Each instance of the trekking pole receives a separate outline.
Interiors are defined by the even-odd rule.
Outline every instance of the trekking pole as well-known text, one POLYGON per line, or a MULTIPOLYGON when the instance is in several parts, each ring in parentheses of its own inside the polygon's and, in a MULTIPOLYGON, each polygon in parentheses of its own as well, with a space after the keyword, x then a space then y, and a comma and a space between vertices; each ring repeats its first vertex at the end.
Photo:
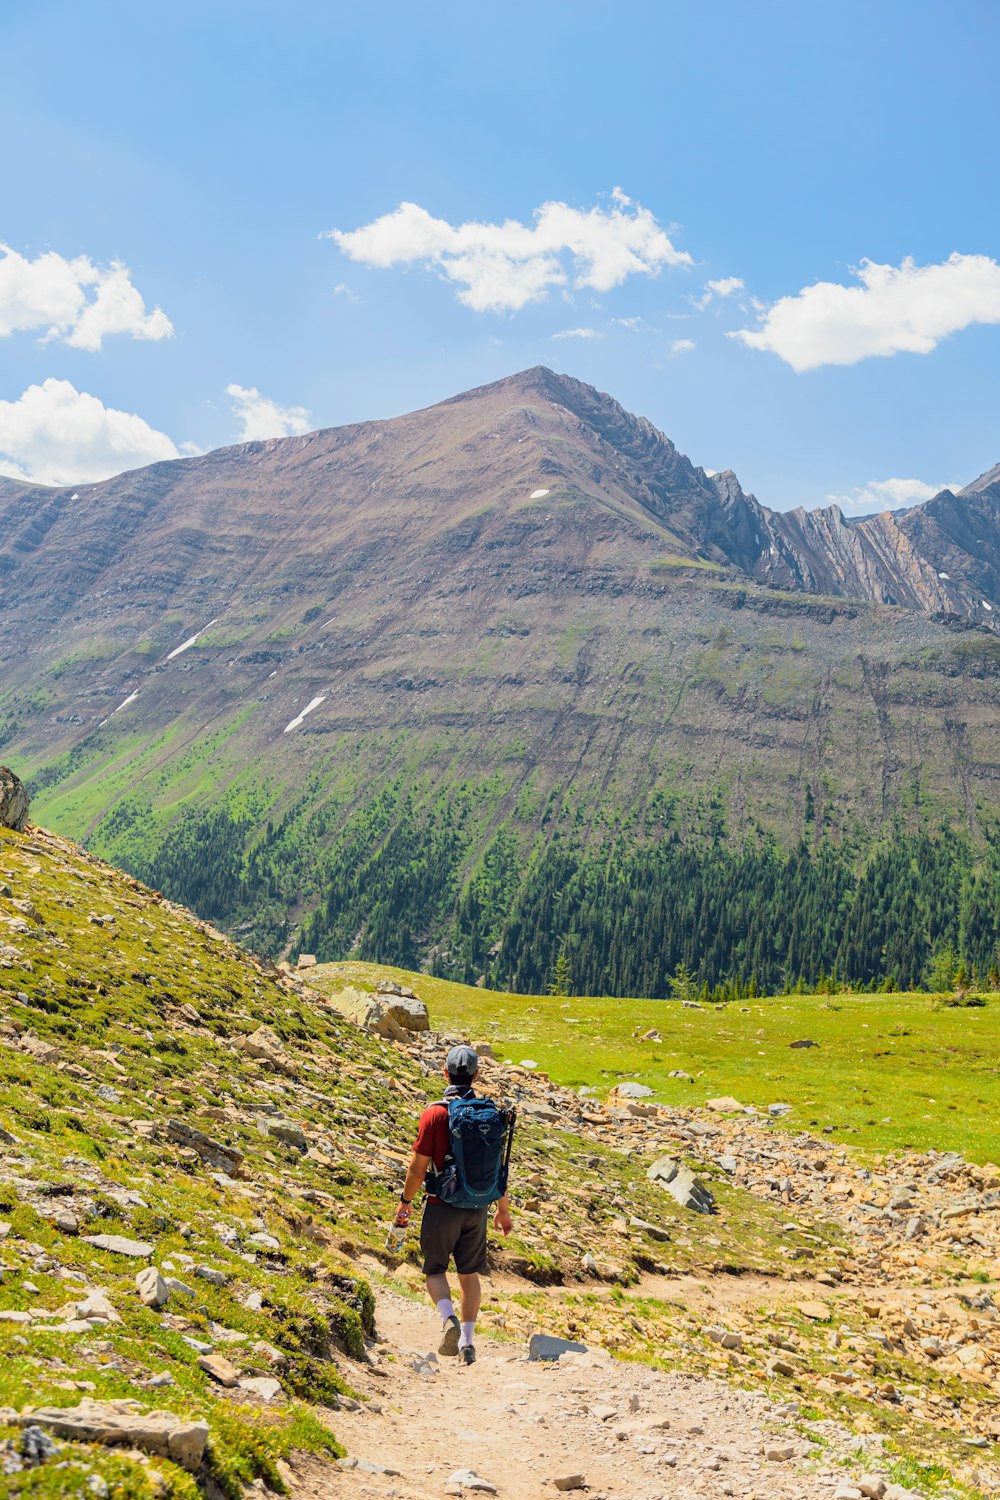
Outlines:
POLYGON ((509 1173, 509 1166, 511 1158, 516 1119, 516 1106, 511 1105, 508 1110, 509 1120, 503 1165, 505 1181, 509 1173))

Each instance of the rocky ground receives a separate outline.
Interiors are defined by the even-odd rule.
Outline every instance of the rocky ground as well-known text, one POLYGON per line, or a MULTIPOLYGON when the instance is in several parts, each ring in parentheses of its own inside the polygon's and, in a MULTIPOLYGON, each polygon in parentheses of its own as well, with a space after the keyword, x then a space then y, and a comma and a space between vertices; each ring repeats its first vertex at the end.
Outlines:
POLYGON ((411 1243, 401 1264, 385 1256, 384 1233, 421 1106, 438 1092, 444 1038, 405 996, 329 998, 293 974, 246 955, 219 933, 64 841, 32 828, 2 834, 0 861, 0 1487, 14 1494, 149 1497, 239 1496, 252 1485, 319 1494, 444 1494, 466 1466, 513 1500, 580 1473, 592 1492, 628 1498, 689 1492, 826 1496, 866 1474, 924 1496, 996 1493, 1000 1330, 990 1288, 1000 1274, 997 1169, 941 1155, 865 1162, 827 1137, 811 1138, 723 1099, 701 1109, 663 1110, 625 1085, 604 1100, 560 1090, 536 1070, 503 1066, 481 1049, 486 1087, 518 1102, 514 1236, 493 1248, 494 1272, 481 1326, 481 1363, 460 1373, 425 1359, 435 1342, 411 1243), (550 1369, 524 1360, 530 1338, 540 1332, 572 1338, 591 1352, 550 1369))

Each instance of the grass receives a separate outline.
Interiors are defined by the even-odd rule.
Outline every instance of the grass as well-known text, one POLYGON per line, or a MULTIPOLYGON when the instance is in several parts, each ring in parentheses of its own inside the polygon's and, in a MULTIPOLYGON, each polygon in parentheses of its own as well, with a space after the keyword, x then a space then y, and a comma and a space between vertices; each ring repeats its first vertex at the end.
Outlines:
POLYGON ((941 1005, 929 994, 787 996, 692 1010, 670 1001, 534 997, 487 991, 396 969, 353 962, 323 966, 317 983, 374 982, 381 973, 413 985, 430 1006, 435 1026, 492 1043, 498 1057, 534 1061, 558 1083, 573 1087, 592 1086, 604 1092, 626 1078, 651 1087, 657 1100, 676 1105, 703 1105, 709 1097, 730 1096, 759 1109, 780 1101, 794 1106, 785 1128, 826 1129, 867 1151, 953 1149, 980 1163, 998 1157, 996 1121, 1000 1114, 1000 997, 989 997, 981 1009, 941 1005), (663 1042, 640 1041, 639 1035, 655 1027, 663 1042), (816 1047, 793 1048, 796 1040, 814 1040, 816 1047), (677 1069, 691 1080, 668 1076, 677 1069))

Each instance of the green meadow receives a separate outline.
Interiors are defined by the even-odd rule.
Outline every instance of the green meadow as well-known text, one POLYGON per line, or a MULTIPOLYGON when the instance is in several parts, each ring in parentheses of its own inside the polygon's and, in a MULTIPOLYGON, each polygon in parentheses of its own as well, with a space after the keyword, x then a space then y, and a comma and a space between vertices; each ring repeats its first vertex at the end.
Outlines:
POLYGON ((307 976, 322 990, 352 982, 371 987, 383 976, 411 985, 429 1005, 433 1028, 491 1042, 498 1059, 534 1063, 560 1084, 604 1091, 629 1078, 652 1088, 656 1099, 672 1105, 703 1105, 710 1099, 726 1095, 763 1110, 773 1102, 792 1105, 783 1127, 828 1132, 855 1147, 880 1153, 897 1149, 959 1151, 980 1163, 1000 1157, 1000 998, 988 995, 980 1006, 956 1006, 926 993, 859 995, 796 995, 693 1009, 669 1000, 537 997, 487 991, 388 967, 354 962, 319 966, 307 976), (660 1041, 641 1039, 650 1029, 657 1031, 660 1041), (812 1041, 815 1046, 795 1048, 795 1041, 812 1041))

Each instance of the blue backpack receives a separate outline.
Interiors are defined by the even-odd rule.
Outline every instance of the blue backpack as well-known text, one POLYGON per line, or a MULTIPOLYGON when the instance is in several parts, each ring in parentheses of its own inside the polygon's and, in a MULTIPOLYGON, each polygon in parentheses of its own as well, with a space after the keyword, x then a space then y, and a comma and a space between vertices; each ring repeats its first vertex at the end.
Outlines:
POLYGON ((499 1200, 506 1192, 515 1121, 514 1108, 499 1109, 490 1099, 458 1096, 441 1101, 447 1105, 450 1135, 450 1150, 442 1170, 431 1178, 427 1186, 442 1202, 457 1208, 483 1208, 499 1200))

